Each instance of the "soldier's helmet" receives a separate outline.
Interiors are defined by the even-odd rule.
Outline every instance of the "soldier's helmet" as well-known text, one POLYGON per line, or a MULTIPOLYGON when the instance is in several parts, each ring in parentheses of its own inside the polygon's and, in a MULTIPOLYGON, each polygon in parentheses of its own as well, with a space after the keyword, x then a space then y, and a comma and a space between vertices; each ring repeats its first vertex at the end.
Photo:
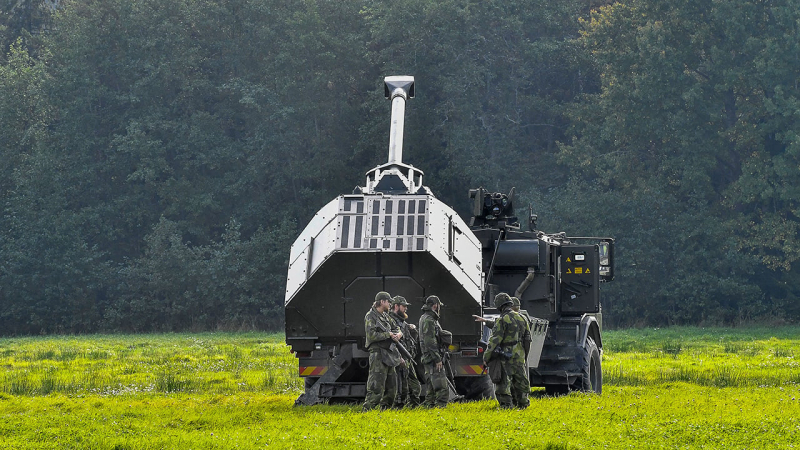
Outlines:
POLYGON ((389 293, 388 293, 384 291, 381 291, 376 294, 375 299, 376 302, 383 300, 392 301, 392 298, 389 293))
POLYGON ((425 301, 425 306, 429 307, 435 304, 440 304, 440 306, 444 306, 444 305, 438 297, 439 296, 432 295, 428 297, 427 297, 425 301))
POLYGON ((519 298, 515 297, 511 297, 512 302, 512 306, 514 307, 518 307, 521 305, 520 302, 519 298))
POLYGON ((398 296, 393 297, 391 303, 392 306, 396 305, 411 306, 403 296, 398 295, 398 296))
POLYGON ((513 302, 510 296, 506 293, 500 293, 495 296, 494 301, 494 306, 500 311, 505 305, 512 304, 513 302))

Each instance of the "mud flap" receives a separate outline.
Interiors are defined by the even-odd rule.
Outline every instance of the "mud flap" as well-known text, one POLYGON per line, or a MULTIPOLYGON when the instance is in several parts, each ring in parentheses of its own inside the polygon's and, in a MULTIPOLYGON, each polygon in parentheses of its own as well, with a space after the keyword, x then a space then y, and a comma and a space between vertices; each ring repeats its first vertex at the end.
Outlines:
POLYGON ((299 406, 303 405, 308 406, 318 404, 323 402, 320 392, 320 388, 325 384, 335 382, 347 368, 353 359, 353 355, 352 346, 343 346, 339 355, 333 360, 331 365, 326 373, 317 379, 315 383, 311 386, 306 388, 305 392, 299 396, 295 402, 295 406, 299 406))

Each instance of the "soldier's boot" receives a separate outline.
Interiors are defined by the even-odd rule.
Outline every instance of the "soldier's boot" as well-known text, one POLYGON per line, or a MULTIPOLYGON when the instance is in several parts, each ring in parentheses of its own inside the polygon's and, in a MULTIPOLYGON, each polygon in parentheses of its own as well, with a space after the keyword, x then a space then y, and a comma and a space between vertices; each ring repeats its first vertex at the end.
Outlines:
POLYGON ((513 405, 512 396, 507 394, 497 394, 496 392, 496 398, 498 402, 500 408, 507 409, 511 408, 515 405, 513 405))
POLYGON ((416 407, 420 405, 425 397, 421 397, 422 393, 421 388, 419 382, 415 379, 413 384, 409 383, 409 390, 405 400, 406 405, 412 407, 416 407))

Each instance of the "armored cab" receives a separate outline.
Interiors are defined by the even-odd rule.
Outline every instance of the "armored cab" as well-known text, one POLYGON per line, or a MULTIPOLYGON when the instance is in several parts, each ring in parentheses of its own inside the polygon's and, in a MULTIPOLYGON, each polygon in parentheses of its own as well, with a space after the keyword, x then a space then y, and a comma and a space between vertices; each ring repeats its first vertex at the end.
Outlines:
POLYGON ((529 212, 529 230, 522 230, 514 209, 514 188, 508 193, 491 193, 481 188, 469 191, 473 206, 470 229, 482 244, 482 271, 486 275, 482 303, 487 315, 498 314, 491 301, 498 292, 505 292, 520 299, 521 309, 531 318, 533 343, 528 359, 531 386, 545 387, 548 392, 589 391, 600 393, 602 388, 601 354, 602 350, 601 323, 600 284, 614 279, 613 253, 614 239, 605 237, 567 237, 565 233, 549 234, 536 230, 536 216, 529 212))
MULTIPOLYGON (((414 77, 386 77, 385 93, 392 105, 388 162, 367 172, 365 185, 357 187, 352 194, 338 196, 319 211, 296 240, 291 249, 285 301, 286 341, 298 359, 300 376, 306 378, 306 391, 298 400, 298 404, 312 404, 322 401, 364 398, 369 356, 364 347, 365 333, 364 318, 379 290, 403 296, 412 304, 408 309, 409 323, 418 323, 425 297, 437 294, 445 303, 440 322, 453 336, 451 364, 455 378, 481 377, 482 371, 479 345, 482 329, 470 316, 482 313, 481 244, 466 224, 451 208, 439 201, 423 183, 423 171, 402 162, 402 143, 406 102, 414 96, 414 77)), ((458 379, 458 386, 470 384, 458 379)))

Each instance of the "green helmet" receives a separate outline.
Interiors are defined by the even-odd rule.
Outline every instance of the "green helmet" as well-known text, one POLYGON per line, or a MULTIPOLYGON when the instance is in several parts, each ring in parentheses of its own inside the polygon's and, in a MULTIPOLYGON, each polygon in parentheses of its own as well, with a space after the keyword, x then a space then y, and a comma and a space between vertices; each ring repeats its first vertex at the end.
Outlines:
POLYGON ((512 304, 513 302, 510 296, 506 293, 500 293, 495 296, 494 301, 494 306, 500 311, 505 305, 512 304))
POLYGON ((375 299, 376 302, 383 300, 392 301, 392 298, 389 293, 388 293, 384 291, 381 291, 376 294, 375 299))

